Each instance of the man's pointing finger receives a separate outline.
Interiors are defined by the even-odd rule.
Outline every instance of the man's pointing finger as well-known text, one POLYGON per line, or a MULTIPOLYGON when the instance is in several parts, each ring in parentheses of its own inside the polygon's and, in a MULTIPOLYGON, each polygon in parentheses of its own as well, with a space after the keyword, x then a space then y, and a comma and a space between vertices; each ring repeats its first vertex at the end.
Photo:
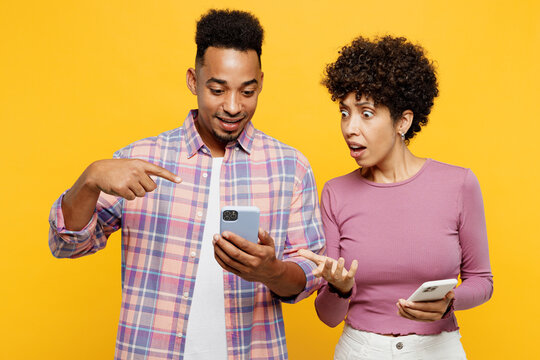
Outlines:
POLYGON ((175 183, 179 183, 183 180, 182 179, 168 170, 157 165, 147 162, 144 166, 145 172, 148 174, 155 175, 175 183))

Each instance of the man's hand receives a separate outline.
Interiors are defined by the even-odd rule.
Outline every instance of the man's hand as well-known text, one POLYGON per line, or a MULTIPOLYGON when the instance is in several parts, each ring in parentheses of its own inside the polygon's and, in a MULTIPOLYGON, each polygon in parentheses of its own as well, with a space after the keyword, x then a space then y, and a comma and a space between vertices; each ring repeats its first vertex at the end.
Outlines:
POLYGON ((176 183, 182 182, 180 178, 163 168, 145 161, 136 159, 110 159, 97 161, 88 166, 72 187, 64 196, 62 200, 62 210, 66 229, 76 231, 83 229, 92 217, 98 199, 101 192, 131 200, 137 197, 144 197, 146 193, 154 190, 158 186, 149 176, 155 175, 176 183))
POLYGON ((411 320, 426 322, 431 322, 442 319, 442 318, 446 312, 451 301, 454 297, 454 291, 452 290, 446 294, 446 295, 443 299, 436 301, 414 302, 407 301, 404 299, 400 299, 396 305, 398 308, 398 315, 411 320))
POLYGON ((224 269, 237 275, 249 281, 256 281, 264 283, 270 282, 281 275, 284 270, 275 254, 274 241, 265 230, 259 229, 259 245, 251 242, 231 232, 227 231, 220 235, 215 233, 214 238, 214 245, 215 257, 218 262, 224 269))
POLYGON ((355 276, 358 266, 357 260, 352 261, 349 271, 344 268, 344 259, 340 257, 337 261, 329 257, 319 255, 305 249, 300 249, 298 252, 299 255, 313 262, 317 265, 317 268, 312 271, 313 275, 317 277, 322 277, 342 294, 346 294, 350 292, 355 282, 355 276))
POLYGON ((166 169, 143 160, 135 159, 109 159, 97 161, 89 166, 83 175, 86 175, 86 183, 90 188, 99 193, 99 191, 112 195, 122 197, 128 200, 133 200, 137 197, 144 197, 146 193, 155 190, 157 186, 155 182, 150 178, 150 175, 155 175, 170 181, 178 183, 182 180, 166 169))
POLYGON ((305 275, 300 266, 294 263, 282 261, 276 258, 274 240, 266 231, 259 229, 258 236, 259 240, 258 244, 249 241, 229 231, 214 235, 214 247, 215 257, 220 266, 224 269, 248 281, 263 283, 275 293, 283 297, 293 296, 300 293, 304 289, 306 281, 305 275))

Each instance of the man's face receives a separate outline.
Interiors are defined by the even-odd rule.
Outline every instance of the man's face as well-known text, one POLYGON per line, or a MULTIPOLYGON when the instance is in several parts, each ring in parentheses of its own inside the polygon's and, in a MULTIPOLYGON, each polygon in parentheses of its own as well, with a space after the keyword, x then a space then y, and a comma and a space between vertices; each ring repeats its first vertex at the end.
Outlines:
POLYGON ((232 49, 209 47, 206 51, 204 57, 204 64, 197 66, 197 70, 189 69, 187 73, 187 84, 193 94, 197 95, 198 105, 198 118, 196 123, 197 129, 203 140, 213 153, 222 155, 226 144, 238 138, 245 126, 255 113, 258 96, 262 89, 263 75, 261 71, 257 54, 254 50, 240 51, 232 49))

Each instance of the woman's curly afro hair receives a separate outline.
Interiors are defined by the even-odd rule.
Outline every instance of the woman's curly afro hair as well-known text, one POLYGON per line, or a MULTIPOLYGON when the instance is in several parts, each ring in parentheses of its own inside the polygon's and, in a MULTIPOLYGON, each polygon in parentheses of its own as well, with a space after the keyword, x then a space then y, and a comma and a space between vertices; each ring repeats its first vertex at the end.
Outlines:
POLYGON ((435 98, 438 94, 438 87, 435 69, 432 62, 427 59, 421 46, 413 44, 402 37, 385 36, 376 38, 372 41, 362 37, 358 37, 349 45, 343 47, 338 58, 334 63, 327 65, 322 83, 329 90, 333 101, 344 99, 348 95, 354 92, 358 98, 364 95, 372 98, 374 102, 388 107, 394 121, 398 120, 404 110, 411 110, 414 114, 413 122, 405 136, 407 142, 426 124, 435 98))

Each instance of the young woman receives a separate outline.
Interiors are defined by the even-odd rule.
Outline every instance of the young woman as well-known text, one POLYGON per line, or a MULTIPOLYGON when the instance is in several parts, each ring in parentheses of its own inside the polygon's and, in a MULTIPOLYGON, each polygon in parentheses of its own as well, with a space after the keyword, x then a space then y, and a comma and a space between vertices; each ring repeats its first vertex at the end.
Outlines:
POLYGON ((327 258, 302 250, 300 254, 317 263, 316 275, 324 277, 327 282, 319 291, 315 304, 319 318, 332 328, 345 319, 346 324, 335 351, 335 359, 465 359, 454 311, 468 309, 482 304, 491 297, 493 289, 482 197, 478 181, 469 169, 415 156, 406 146, 426 122, 438 91, 435 70, 420 46, 412 44, 405 39, 387 36, 371 40, 360 37, 341 49, 337 62, 327 66, 323 83, 339 104, 342 132, 351 156, 359 166, 356 171, 329 181, 322 191, 322 214, 327 242, 327 258), (440 300, 425 302, 410 302, 405 300, 425 281, 454 278, 463 280, 460 285, 440 300))

